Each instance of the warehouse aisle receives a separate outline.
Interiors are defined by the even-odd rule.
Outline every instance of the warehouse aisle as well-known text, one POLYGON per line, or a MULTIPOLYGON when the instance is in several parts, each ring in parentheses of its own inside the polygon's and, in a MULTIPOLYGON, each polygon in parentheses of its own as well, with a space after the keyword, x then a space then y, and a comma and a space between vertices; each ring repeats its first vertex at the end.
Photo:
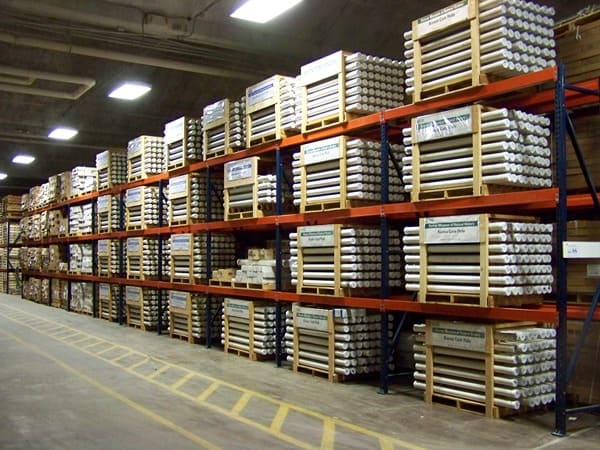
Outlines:
POLYGON ((286 369, 276 369, 272 363, 255 363, 246 359, 106 322, 21 300, 17 297, 0 294, 0 448, 5 449, 100 449, 219 448, 230 449, 269 448, 410 449, 473 448, 593 448, 600 438, 598 420, 584 416, 570 425, 571 437, 560 440, 549 435, 552 413, 530 415, 507 420, 493 420, 441 406, 427 407, 412 389, 399 387, 389 396, 378 396, 374 387, 363 384, 330 384, 322 379, 293 373, 286 369))

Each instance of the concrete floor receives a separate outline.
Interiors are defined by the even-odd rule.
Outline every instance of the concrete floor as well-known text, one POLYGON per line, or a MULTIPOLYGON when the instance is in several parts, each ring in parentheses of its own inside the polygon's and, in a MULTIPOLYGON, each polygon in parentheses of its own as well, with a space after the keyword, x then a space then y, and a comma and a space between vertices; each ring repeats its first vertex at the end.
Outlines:
POLYGON ((329 384, 326 380, 305 374, 295 374, 286 368, 277 369, 272 362, 252 362, 244 358, 142 331, 40 305, 14 297, 0 294, 0 449, 173 449, 204 448, 243 449, 331 448, 346 449, 485 449, 489 448, 566 449, 598 448, 600 437, 600 421, 597 416, 583 415, 570 422, 568 438, 556 438, 551 435, 553 416, 551 412, 494 420, 441 405, 428 406, 409 386, 393 386, 390 396, 377 395, 375 386, 362 383, 329 384))

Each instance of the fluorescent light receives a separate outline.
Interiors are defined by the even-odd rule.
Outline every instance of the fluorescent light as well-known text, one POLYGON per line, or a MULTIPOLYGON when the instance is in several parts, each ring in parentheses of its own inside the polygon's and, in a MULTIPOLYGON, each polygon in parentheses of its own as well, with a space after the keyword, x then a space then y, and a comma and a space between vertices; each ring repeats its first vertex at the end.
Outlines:
POLYGON ((109 93, 109 97, 114 98, 126 100, 134 100, 140 97, 145 94, 151 90, 151 86, 145 84, 139 83, 124 83, 109 93))
POLYGON ((7 178, 7 174, 2 172, 0 172, 0 180, 3 180, 7 178))
POLYGON ((78 134, 78 130, 70 128, 57 127, 49 133, 48 137, 53 139, 64 140, 68 140, 72 138, 78 134))
POLYGON ((35 157, 28 155, 16 155, 12 160, 13 163, 22 164, 27 165, 32 163, 35 159, 35 157))
POLYGON ((269 21, 301 2, 303 0, 248 0, 232 13, 231 12, 230 17, 260 23, 264 23, 269 21))

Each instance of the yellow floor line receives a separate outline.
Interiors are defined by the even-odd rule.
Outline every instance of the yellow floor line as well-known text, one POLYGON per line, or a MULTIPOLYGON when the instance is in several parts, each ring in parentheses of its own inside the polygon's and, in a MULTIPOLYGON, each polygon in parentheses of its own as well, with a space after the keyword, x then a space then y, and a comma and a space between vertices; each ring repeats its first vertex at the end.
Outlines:
POLYGON ((251 393, 247 392, 245 392, 237 402, 231 411, 232 413, 237 415, 241 413, 242 411, 247 405, 249 401, 252 397, 251 393))
POLYGON ((389 439, 385 438, 380 438, 379 440, 380 446, 380 450, 394 450, 394 447, 392 443, 389 439))
POLYGON ((220 385, 220 383, 218 382, 213 382, 210 386, 205 389, 201 394, 196 397, 196 400, 201 402, 205 401, 208 397, 214 393, 220 385))
POLYGON ((169 367, 169 366, 165 364, 158 369, 155 370, 155 371, 148 375, 146 375, 143 377, 149 379, 147 380, 152 380, 158 376, 159 375, 165 372, 169 367))
POLYGON ((195 374, 191 372, 189 373, 188 373, 172 384, 171 383, 170 388, 175 389, 177 389, 184 385, 185 383, 195 376, 195 374))
POLYGON ((134 353, 130 350, 127 351, 127 352, 114 358, 110 359, 111 362, 117 362, 133 354, 134 353))
POLYGON ((118 345, 113 345, 97 353, 95 353, 97 357, 112 350, 119 347, 118 345))
POLYGON ((269 428, 274 432, 281 432, 281 429, 289 411, 289 407, 286 405, 281 405, 278 410, 269 428))
MULTIPOLYGON (((84 349, 86 349, 87 350, 94 347, 99 345, 102 344, 106 343, 106 341, 99 340, 96 342, 79 348, 84 349)), ((96 339, 98 339, 97 337, 96 339)))
POLYGON ((136 410, 159 424, 176 432, 196 444, 211 450, 218 450, 220 448, 168 419, 154 412, 140 404, 117 392, 71 366, 45 352, 43 352, 36 347, 22 340, 13 334, 0 330, 1 333, 11 338, 23 346, 28 348, 33 352, 53 362, 63 369, 98 389, 100 391, 136 410))
POLYGON ((328 418, 323 421, 323 431, 321 445, 321 450, 328 450, 334 448, 335 436, 335 424, 334 419, 328 418))
POLYGON ((152 359, 149 357, 145 357, 145 358, 130 366, 126 367, 126 369, 131 371, 134 372, 136 368, 137 368, 150 361, 152 359))
POLYGON ((76 345, 91 339, 93 338, 90 336, 85 336, 84 338, 69 342, 69 344, 74 345, 76 345))

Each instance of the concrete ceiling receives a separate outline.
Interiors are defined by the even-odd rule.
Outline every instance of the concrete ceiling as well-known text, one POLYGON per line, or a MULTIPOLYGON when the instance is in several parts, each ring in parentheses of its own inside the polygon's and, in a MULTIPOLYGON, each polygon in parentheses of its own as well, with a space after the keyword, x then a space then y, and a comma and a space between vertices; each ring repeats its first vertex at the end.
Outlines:
MULTIPOLYGON (((205 105, 222 98, 243 96, 245 87, 276 73, 296 75, 302 64, 339 49, 358 51, 402 60, 403 32, 409 29, 411 20, 454 2, 446 0, 433 0, 423 3, 405 0, 305 0, 291 11, 268 24, 258 25, 232 19, 229 15, 241 0, 33 0, 0 0, 0 152, 0 170, 8 173, 10 177, 0 183, 0 195, 20 190, 45 181, 50 176, 78 165, 95 165, 95 154, 108 147, 125 147, 130 139, 142 134, 162 135, 164 123, 181 115, 200 116, 205 105), (66 98, 82 86, 76 83, 80 78, 93 80, 96 84, 77 99, 51 97, 44 95, 1 90, 9 67, 37 71, 33 84, 23 76, 11 76, 8 84, 59 92, 66 98), (149 94, 134 103, 106 98, 110 89, 125 79, 150 83, 154 87, 149 94), (77 128, 80 135, 67 143, 47 139, 48 131, 59 125, 77 128), (30 167, 19 167, 9 162, 15 153, 28 153, 38 158, 30 167), (47 77, 57 74, 77 78, 66 82, 47 77)), ((558 19, 569 17, 588 4, 588 0, 556 1, 545 2, 556 7, 558 19)))

